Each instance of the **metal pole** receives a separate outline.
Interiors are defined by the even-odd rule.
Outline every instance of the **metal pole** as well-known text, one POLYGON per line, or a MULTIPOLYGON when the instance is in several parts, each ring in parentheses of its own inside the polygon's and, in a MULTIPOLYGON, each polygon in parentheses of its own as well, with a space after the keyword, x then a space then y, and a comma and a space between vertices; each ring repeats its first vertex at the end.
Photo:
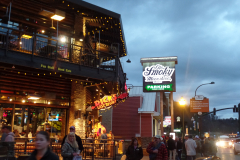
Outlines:
POLYGON ((174 128, 174 114, 173 101, 173 92, 170 92, 170 96, 171 108, 171 132, 173 132, 174 128))
POLYGON ((182 134, 183 134, 182 136, 183 140, 185 135, 184 133, 185 129, 184 128, 184 109, 186 108, 183 108, 183 121, 182 134))
POLYGON ((238 105, 238 119, 239 125, 238 123, 239 127, 239 134, 240 132, 240 102, 238 105))
POLYGON ((12 2, 10 2, 10 6, 9 15, 9 20, 7 21, 10 21, 11 11, 12 2))
POLYGON ((160 92, 160 119, 161 123, 160 127, 161 131, 161 136, 164 135, 163 122, 163 92, 160 92))

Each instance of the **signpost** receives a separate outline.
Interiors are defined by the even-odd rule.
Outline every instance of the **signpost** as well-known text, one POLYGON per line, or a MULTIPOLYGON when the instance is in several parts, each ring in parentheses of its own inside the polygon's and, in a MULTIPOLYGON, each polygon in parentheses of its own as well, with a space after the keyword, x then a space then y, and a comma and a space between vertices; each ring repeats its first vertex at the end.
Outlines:
MULTIPOLYGON (((163 124, 166 126, 169 123, 163 122, 163 96, 164 92, 171 92, 169 97, 171 104, 171 118, 174 119, 173 110, 173 92, 176 92, 175 71, 175 66, 177 63, 177 57, 173 56, 175 57, 159 57, 143 58, 142 57, 140 61, 143 67, 143 73, 142 71, 143 81, 143 92, 160 92, 160 107, 161 123, 160 127, 161 133, 162 136, 164 132, 163 129, 163 124)), ((170 123, 172 132, 174 128, 174 123, 170 123)))

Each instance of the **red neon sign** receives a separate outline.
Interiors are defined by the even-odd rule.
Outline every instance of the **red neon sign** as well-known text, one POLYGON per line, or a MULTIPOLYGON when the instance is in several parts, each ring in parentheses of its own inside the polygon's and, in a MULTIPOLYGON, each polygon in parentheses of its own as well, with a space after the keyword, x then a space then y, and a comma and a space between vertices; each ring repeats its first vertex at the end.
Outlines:
POLYGON ((100 109, 111 106, 112 105, 116 103, 117 101, 117 99, 121 99, 121 100, 127 97, 128 97, 128 93, 125 93, 121 94, 121 95, 117 97, 116 94, 112 94, 111 96, 104 96, 102 99, 94 101, 95 106, 92 106, 92 109, 96 109, 94 108, 100 109))

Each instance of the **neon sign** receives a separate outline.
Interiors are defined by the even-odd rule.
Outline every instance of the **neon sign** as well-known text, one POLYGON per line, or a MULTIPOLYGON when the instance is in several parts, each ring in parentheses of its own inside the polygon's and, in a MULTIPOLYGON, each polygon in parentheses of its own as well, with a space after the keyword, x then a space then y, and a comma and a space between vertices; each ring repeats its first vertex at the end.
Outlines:
POLYGON ((115 94, 113 94, 109 96, 104 96, 102 99, 94 101, 95 106, 92 106, 92 109, 100 109, 108 107, 118 102, 117 101, 118 99, 122 99, 121 100, 126 98, 128 97, 128 93, 124 93, 122 94, 121 95, 117 97, 117 95, 115 94))
POLYGON ((116 94, 112 94, 111 96, 105 96, 101 99, 96 101, 94 101, 95 106, 92 107, 99 109, 107 107, 112 105, 116 103, 117 99, 117 98, 116 94))

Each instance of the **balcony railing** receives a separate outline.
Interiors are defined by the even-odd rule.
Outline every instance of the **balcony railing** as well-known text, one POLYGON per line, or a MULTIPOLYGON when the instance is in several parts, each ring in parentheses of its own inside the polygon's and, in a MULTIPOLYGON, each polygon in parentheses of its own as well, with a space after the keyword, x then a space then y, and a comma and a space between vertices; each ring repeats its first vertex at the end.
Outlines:
POLYGON ((36 56, 43 57, 59 61, 63 61, 89 67, 116 72, 120 80, 125 82, 126 76, 123 71, 120 61, 116 54, 109 53, 96 50, 73 44, 61 42, 53 38, 50 38, 40 34, 34 33, 30 33, 0 26, 2 28, 0 31, 0 49, 5 49, 6 51, 5 53, 6 55, 8 50, 15 51, 27 54, 31 54, 33 58, 36 56))

